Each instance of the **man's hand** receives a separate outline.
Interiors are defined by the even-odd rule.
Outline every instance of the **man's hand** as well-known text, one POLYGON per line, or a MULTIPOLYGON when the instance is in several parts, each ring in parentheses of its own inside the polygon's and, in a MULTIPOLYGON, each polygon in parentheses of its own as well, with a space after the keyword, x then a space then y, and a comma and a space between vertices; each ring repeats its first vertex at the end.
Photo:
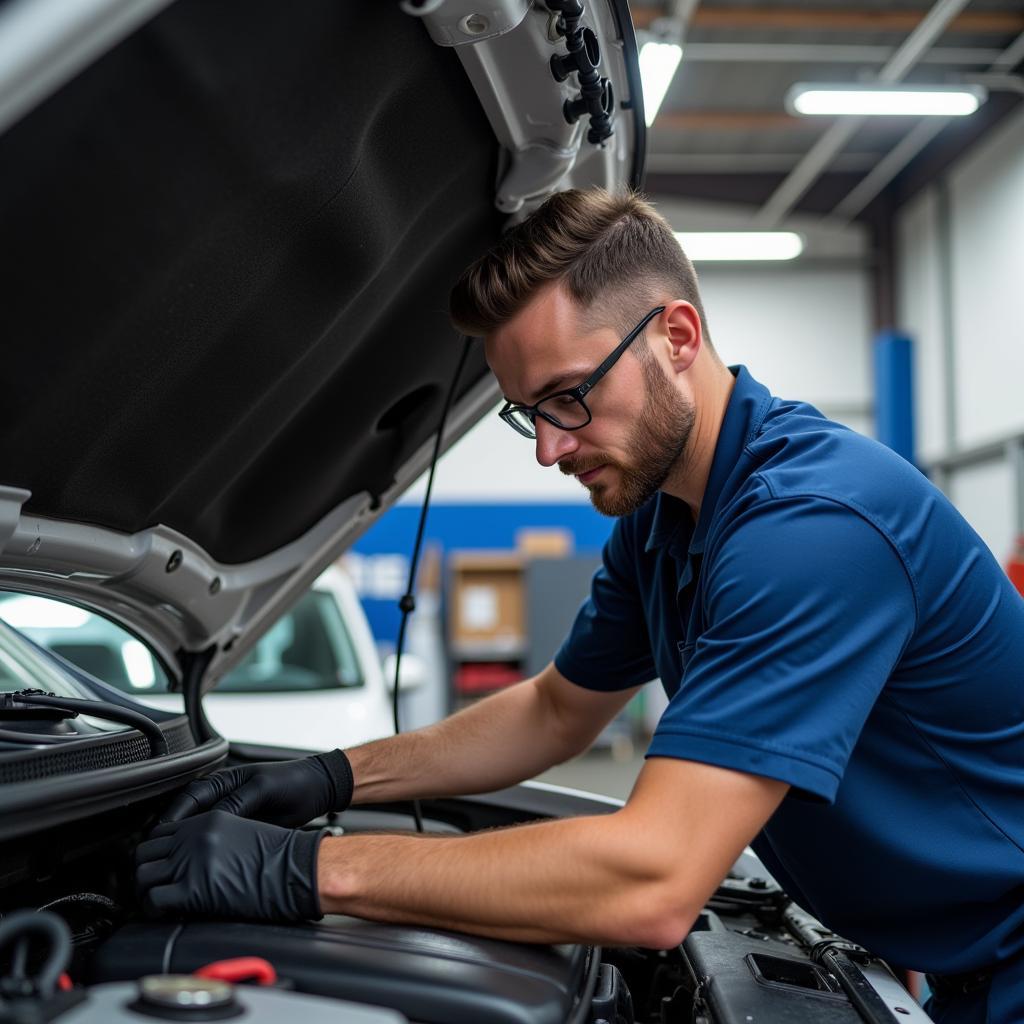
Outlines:
POLYGON ((175 798, 161 816, 160 822, 175 822, 211 810, 223 811, 239 816, 286 827, 300 826, 331 811, 343 811, 351 803, 353 788, 352 771, 346 754, 339 749, 326 753, 289 761, 261 763, 221 770, 193 782, 175 798))
POLYGON ((322 916, 316 882, 318 849, 325 832, 293 830, 248 820, 218 810, 158 826, 136 850, 137 883, 144 911, 152 916, 185 915, 279 921, 318 919, 322 916))

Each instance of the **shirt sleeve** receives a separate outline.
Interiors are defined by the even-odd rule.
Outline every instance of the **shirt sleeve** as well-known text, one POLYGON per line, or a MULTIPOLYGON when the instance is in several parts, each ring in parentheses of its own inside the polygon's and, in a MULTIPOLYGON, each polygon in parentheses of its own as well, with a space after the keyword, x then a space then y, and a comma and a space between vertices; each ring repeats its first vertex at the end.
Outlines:
POLYGON ((884 534, 859 513, 827 498, 770 499, 737 518, 715 545, 704 590, 706 628, 687 657, 682 683, 659 722, 647 755, 691 759, 781 780, 832 803, 848 760, 868 716, 915 628, 916 601, 902 558, 884 534))
POLYGON ((624 520, 618 520, 602 552, 602 563, 592 579, 590 595, 580 608, 570 633, 555 656, 555 667, 569 680, 585 688, 604 691, 623 690, 648 682, 657 676, 642 602, 639 595, 635 542, 624 520))

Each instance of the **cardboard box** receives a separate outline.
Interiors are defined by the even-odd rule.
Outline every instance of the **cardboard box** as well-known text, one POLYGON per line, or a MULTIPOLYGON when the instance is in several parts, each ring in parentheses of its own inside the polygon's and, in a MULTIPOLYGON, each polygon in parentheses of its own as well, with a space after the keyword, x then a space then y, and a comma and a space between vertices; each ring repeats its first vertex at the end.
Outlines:
POLYGON ((538 528, 528 527, 517 530, 515 535, 517 551, 527 558, 566 558, 574 552, 574 536, 570 530, 563 528, 538 528))
POLYGON ((454 653, 457 657, 474 650, 487 652, 517 654, 524 645, 523 560, 518 554, 503 552, 458 552, 450 557, 451 586, 449 608, 450 636, 454 653))

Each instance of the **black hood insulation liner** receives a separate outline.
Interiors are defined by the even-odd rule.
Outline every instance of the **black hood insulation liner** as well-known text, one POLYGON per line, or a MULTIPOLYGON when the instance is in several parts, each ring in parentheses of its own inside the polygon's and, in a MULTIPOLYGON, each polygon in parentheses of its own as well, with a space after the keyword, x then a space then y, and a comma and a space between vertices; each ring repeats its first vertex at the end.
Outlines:
MULTIPOLYGON (((446 318, 445 297, 462 268, 499 236, 502 219, 493 206, 498 146, 455 52, 432 44, 421 23, 391 3, 349 4, 320 0, 287 5, 271 0, 178 0, 0 137, 5 297, 0 323, 5 355, 6 407, 0 421, 1 482, 32 490, 26 512, 134 532, 162 523, 192 538, 223 564, 253 560, 297 538, 350 494, 385 491, 399 466, 430 437, 462 345, 446 318)), ((482 352, 474 346, 459 392, 464 395, 486 372, 482 352)))

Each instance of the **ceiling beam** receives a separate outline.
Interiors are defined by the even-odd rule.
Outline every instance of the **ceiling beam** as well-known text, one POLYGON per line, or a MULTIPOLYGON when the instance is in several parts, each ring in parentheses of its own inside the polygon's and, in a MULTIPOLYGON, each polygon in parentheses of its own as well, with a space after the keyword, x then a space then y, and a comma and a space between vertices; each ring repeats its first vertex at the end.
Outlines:
MULTIPOLYGON (((788 8, 747 7, 699 7, 691 14, 690 27, 705 29, 785 29, 805 31, 885 31, 897 33, 911 32, 924 20, 927 12, 888 10, 859 10, 788 8)), ((973 11, 963 13, 951 21, 945 30, 950 33, 991 34, 1013 34, 1024 31, 1024 11, 973 11)), ((666 9, 658 7, 645 6, 631 8, 635 28, 646 28, 654 21, 666 16, 666 9)))
POLYGON ((918 123, 851 191, 834 209, 833 216, 849 222, 930 142, 943 130, 951 119, 947 117, 922 117, 918 123))
POLYGON ((667 7, 667 16, 678 24, 681 31, 685 34, 685 30, 690 22, 700 0, 669 0, 667 7))
POLYGON ((659 112, 654 124, 657 130, 715 131, 776 131, 782 129, 796 129, 820 131, 821 126, 820 120, 799 117, 780 112, 759 110, 742 111, 730 110, 696 110, 659 112))
MULTIPOLYGON (((734 153, 652 152, 647 155, 645 166, 649 174, 749 174, 786 173, 799 163, 803 153, 758 153, 746 152, 734 153)), ((867 173, 879 162, 879 154, 868 152, 840 153, 829 167, 829 172, 867 173)))
POLYGON ((997 58, 990 69, 995 72, 1007 72, 1011 71, 1024 60, 1024 31, 1020 36, 997 58))
MULTIPOLYGON (((731 43, 704 42, 690 42, 685 45, 685 60, 687 64, 727 62, 753 63, 758 62, 883 64, 893 56, 897 49, 893 46, 802 43, 751 42, 731 43)), ((996 48, 958 47, 936 47, 921 56, 920 64, 958 65, 989 67, 1003 52, 996 48)))
MULTIPOLYGON (((786 178, 759 211, 758 220, 763 227, 773 226, 781 221, 793 208, 822 172, 865 122, 865 117, 847 117, 835 121, 815 143, 801 162, 786 178)), ((969 0, 936 0, 918 26, 904 41, 893 56, 879 71, 875 81, 887 84, 898 82, 959 14, 969 0)))
MULTIPOLYGON (((848 221, 857 216, 875 197, 894 178, 929 144, 950 121, 948 117, 926 117, 892 149, 834 209, 833 215, 848 221)), ((1013 67, 1024 57, 1024 32, 1015 42, 993 61, 990 71, 1013 67)))

